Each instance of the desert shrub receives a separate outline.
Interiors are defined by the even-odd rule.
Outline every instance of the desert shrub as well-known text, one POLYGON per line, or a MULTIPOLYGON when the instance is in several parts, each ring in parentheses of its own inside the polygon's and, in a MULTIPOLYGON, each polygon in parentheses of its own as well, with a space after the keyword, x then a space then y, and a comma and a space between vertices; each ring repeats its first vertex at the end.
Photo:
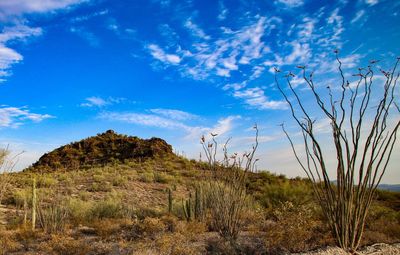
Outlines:
POLYGON ((4 196, 10 185, 12 180, 12 176, 10 173, 13 169, 14 165, 13 161, 9 159, 9 153, 7 149, 0 149, 0 206, 1 204, 4 196))
POLYGON ((146 171, 142 173, 139 175, 139 179, 142 183, 143 182, 149 183, 154 182, 154 174, 151 172, 146 171))
POLYGON ((367 218, 366 223, 366 227, 364 235, 364 239, 361 245, 366 245, 376 243, 392 243, 400 241, 400 212, 387 207, 380 205, 376 204, 371 207, 370 212, 367 218))
POLYGON ((282 203, 286 202, 290 202, 294 204, 299 205, 309 202, 311 200, 313 200, 312 193, 313 192, 310 186, 306 184, 300 182, 296 183, 292 183, 291 181, 287 180, 286 181, 277 183, 269 184, 265 185, 262 189, 262 193, 259 198, 260 203, 267 208, 274 208, 282 203))
POLYGON ((168 183, 172 182, 174 178, 171 176, 161 172, 154 172, 154 181, 160 183, 168 183))
POLYGON ((113 189, 112 188, 111 184, 107 182, 101 183, 94 182, 88 189, 88 191, 93 192, 109 192, 113 189))
POLYGON ((40 250, 44 251, 44 254, 51 254, 74 255, 84 255, 88 254, 91 250, 90 244, 86 243, 84 239, 79 240, 75 240, 74 238, 68 236, 58 235, 52 235, 50 240, 41 244, 39 248, 40 250))
POLYGON ((45 232, 50 233, 57 233, 63 231, 65 228, 69 215, 68 207, 59 201, 55 201, 53 204, 47 205, 39 204, 37 209, 38 215, 38 221, 41 227, 45 232))
POLYGON ((308 205, 295 205, 290 202, 284 202, 274 210, 272 220, 274 221, 268 226, 268 230, 266 233, 266 244, 270 253, 280 254, 284 252, 299 252, 309 250, 324 245, 329 242, 330 234, 329 230, 316 215, 319 215, 314 206, 308 205))
POLYGON ((13 203, 16 205, 17 209, 21 208, 23 207, 25 203, 30 204, 31 204, 31 191, 28 189, 22 189, 20 190, 16 190, 13 194, 13 203))
POLYGON ((37 187, 40 188, 48 188, 53 186, 57 184, 57 180, 51 176, 47 175, 41 175, 37 176, 37 187))
POLYGON ((112 178, 112 185, 115 186, 124 186, 126 185, 128 181, 127 177, 120 175, 118 175, 112 178))
POLYGON ((69 200, 67 204, 70 217, 71 221, 72 221, 77 224, 79 224, 89 220, 92 210, 93 206, 93 202, 85 201, 79 199, 73 198, 69 199, 69 200))
POLYGON ((158 218, 162 216, 163 214, 162 212, 154 208, 145 207, 141 207, 134 210, 135 217, 136 216, 139 220, 143 220, 146 218, 158 218))
POLYGON ((159 218, 156 218, 148 217, 143 220, 141 220, 134 225, 132 231, 132 237, 137 238, 147 238, 154 239, 163 234, 166 230, 166 226, 164 222, 159 218))
POLYGON ((124 216, 124 211, 123 206, 120 200, 110 198, 108 199, 103 201, 99 201, 94 204, 90 211, 90 219, 94 219, 113 218, 120 218, 124 216))
POLYGON ((194 243, 187 239, 185 235, 181 233, 169 233, 163 235, 158 238, 155 243, 157 254, 164 255, 185 255, 189 254, 193 255, 198 254, 204 254, 206 249, 200 245, 194 245, 194 243))
POLYGON ((176 232, 175 231, 177 227, 178 221, 176 217, 171 215, 165 215, 161 217, 161 221, 162 221, 166 228, 166 231, 172 232, 176 232))
POLYGON ((22 245, 14 239, 14 238, 13 234, 7 231, 0 231, 0 254, 4 255, 13 252, 19 251, 22 247, 22 245))
POLYGON ((211 141, 207 143, 204 136, 201 137, 201 144, 208 162, 209 172, 209 184, 204 187, 206 200, 205 204, 211 205, 208 208, 211 216, 213 229, 217 231, 220 236, 234 245, 243 224, 243 216, 248 207, 247 187, 246 186, 248 173, 253 171, 257 160, 254 156, 258 146, 258 128, 255 124, 255 141, 250 152, 246 152, 241 155, 235 153, 231 155, 228 152, 227 145, 230 139, 226 141, 222 148, 223 152, 223 160, 219 161, 216 157, 217 153, 218 143, 215 138, 216 134, 211 134, 211 141))
POLYGON ((125 227, 131 224, 131 222, 124 219, 103 219, 99 220, 96 220, 89 225, 94 228, 97 235, 103 238, 109 238, 113 235, 117 233, 121 232, 121 228, 127 228, 125 227))
POLYGON ((241 228, 242 228, 243 224, 244 215, 247 210, 249 203, 249 199, 244 190, 237 189, 233 186, 227 185, 223 182, 219 181, 210 182, 204 189, 207 192, 206 197, 206 203, 211 216, 211 228, 216 231, 227 240, 231 242, 235 241, 241 228))

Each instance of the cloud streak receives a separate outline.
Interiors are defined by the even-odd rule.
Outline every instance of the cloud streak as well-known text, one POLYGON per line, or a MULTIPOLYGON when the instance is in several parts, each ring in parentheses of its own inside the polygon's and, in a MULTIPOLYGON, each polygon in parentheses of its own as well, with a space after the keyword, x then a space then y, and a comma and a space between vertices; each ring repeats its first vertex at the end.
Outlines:
POLYGON ((199 138, 202 135, 209 135, 209 133, 216 133, 220 135, 224 135, 228 133, 232 130, 234 121, 241 118, 241 117, 237 115, 219 119, 216 124, 210 127, 189 125, 184 121, 190 120, 187 115, 196 116, 192 114, 177 110, 151 109, 152 114, 139 113, 133 112, 103 112, 98 115, 99 118, 110 121, 115 121, 138 125, 142 126, 173 130, 179 130, 186 133, 185 138, 190 140, 199 138), (176 119, 169 118, 174 115, 176 119))
POLYGON ((48 114, 42 114, 34 113, 30 112, 28 108, 22 107, 24 108, 13 107, 4 106, 0 107, 0 127, 7 127, 16 128, 22 125, 28 121, 31 121, 37 123, 50 118, 54 118, 54 117, 48 114))

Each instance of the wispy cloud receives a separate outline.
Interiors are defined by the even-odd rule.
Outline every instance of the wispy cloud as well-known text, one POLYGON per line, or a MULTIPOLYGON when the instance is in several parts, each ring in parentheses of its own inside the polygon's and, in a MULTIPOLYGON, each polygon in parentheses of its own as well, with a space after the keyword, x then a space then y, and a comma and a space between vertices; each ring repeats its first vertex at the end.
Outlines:
POLYGON ((228 14, 228 10, 224 4, 222 0, 220 0, 219 3, 219 10, 220 12, 217 18, 221 21, 226 19, 226 18, 228 14))
POLYGON ((99 118, 111 121, 116 121, 134 124, 143 126, 159 128, 173 130, 178 130, 182 131, 186 133, 185 139, 198 139, 202 135, 209 135, 211 132, 219 134, 221 136, 228 133, 232 130, 233 126, 233 122, 242 117, 238 116, 228 116, 228 117, 219 119, 216 124, 210 127, 202 126, 191 125, 184 122, 190 119, 182 119, 180 115, 184 112, 175 109, 174 111, 175 117, 178 116, 180 117, 173 119, 169 117, 172 115, 166 116, 166 111, 158 109, 149 110, 155 113, 153 114, 147 114, 132 112, 104 112, 99 114, 99 118), (180 111, 180 114, 176 114, 176 111, 180 111))
POLYGON ((86 0, 44 0, 46 1, 40 0, 13 0, 11 1, 0 1, 0 18, 4 19, 10 16, 15 15, 21 15, 27 13, 42 13, 52 11, 59 9, 65 8, 72 5, 88 1, 86 0))
POLYGON ((209 40, 210 38, 210 36, 205 33, 197 24, 193 23, 191 19, 189 17, 184 24, 184 27, 188 29, 191 34, 195 37, 201 38, 202 39, 209 40))
POLYGON ((85 107, 104 107, 108 105, 118 104, 125 101, 127 99, 123 98, 117 98, 111 97, 105 98, 94 96, 93 96, 85 99, 86 102, 80 104, 80 106, 85 107))
POLYGON ((275 4, 282 5, 287 6, 285 7, 293 8, 302 6, 304 3, 304 1, 302 0, 276 0, 275 3, 275 4))
POLYGON ((351 21, 351 23, 354 23, 360 20, 365 14, 365 10, 359 10, 351 21))
POLYGON ((151 44, 146 47, 149 49, 150 53, 154 58, 163 63, 167 64, 176 65, 180 63, 181 62, 181 58, 178 55, 174 54, 169 54, 165 53, 163 49, 161 49, 158 45, 154 44, 151 44))
POLYGON ((69 31, 77 35, 86 41, 90 46, 95 47, 99 47, 100 45, 100 41, 98 37, 93 33, 82 27, 71 27, 69 31))
POLYGON ((48 114, 43 114, 33 113, 31 112, 25 107, 20 108, 16 107, 1 106, 0 109, 0 127, 10 127, 15 128, 25 123, 26 121, 39 122, 49 118, 53 118, 54 117, 48 114))
POLYGON ((42 28, 33 28, 29 27, 20 24, 12 27, 5 27, 0 34, 0 78, 10 75, 10 69, 12 65, 17 63, 23 60, 23 56, 15 50, 6 45, 16 41, 25 41, 30 38, 38 36, 42 34, 42 28))
POLYGON ((173 129, 178 129, 176 128, 187 130, 188 126, 185 125, 180 122, 172 120, 153 114, 131 113, 110 112, 106 112, 99 115, 100 118, 109 120, 113 121, 117 121, 146 126, 162 128, 173 129))
POLYGON ((379 3, 379 0, 365 0, 366 3, 371 6, 375 5, 379 3))
POLYGON ((253 87, 255 88, 249 88, 242 90, 238 90, 234 92, 233 96, 244 100, 246 104, 253 107, 261 110, 272 109, 286 109, 286 104, 282 101, 277 101, 271 100, 267 97, 262 89, 258 87, 253 87))
POLYGON ((83 22, 91 19, 97 17, 106 15, 110 12, 109 11, 108 9, 103 9, 105 10, 98 11, 85 15, 74 17, 71 20, 72 24, 73 23, 83 22))
POLYGON ((10 70, 13 64, 15 64, 23 60, 23 56, 10 46, 10 44, 16 41, 26 41, 31 38, 39 36, 42 34, 42 28, 38 27, 29 27, 24 15, 34 13, 44 13, 63 9, 79 3, 85 2, 88 0, 48 0, 44 1, 40 0, 15 0, 11 1, 0 1, 0 22, 4 22, 4 24, 8 24, 8 26, 3 28, 3 30, 0 35, 0 82, 5 81, 5 76, 9 76, 12 72, 10 70))
POLYGON ((157 108, 155 109, 150 109, 151 112, 157 114, 161 115, 168 118, 175 120, 190 120, 199 118, 199 116, 183 111, 174 109, 167 109, 157 108))

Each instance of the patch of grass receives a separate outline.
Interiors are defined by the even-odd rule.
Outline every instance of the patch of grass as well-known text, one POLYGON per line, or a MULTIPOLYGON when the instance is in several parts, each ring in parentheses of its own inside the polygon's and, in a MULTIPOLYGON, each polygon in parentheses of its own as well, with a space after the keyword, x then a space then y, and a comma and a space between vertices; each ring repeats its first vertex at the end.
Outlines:
POLYGON ((139 176, 139 181, 149 183, 154 182, 154 174, 151 172, 146 172, 148 171, 141 173, 139 176))

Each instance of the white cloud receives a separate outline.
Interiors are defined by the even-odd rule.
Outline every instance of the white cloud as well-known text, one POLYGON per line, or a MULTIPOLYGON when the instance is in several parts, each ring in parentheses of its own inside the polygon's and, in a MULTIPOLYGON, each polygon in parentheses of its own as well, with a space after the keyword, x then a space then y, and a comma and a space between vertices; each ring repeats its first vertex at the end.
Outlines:
POLYGON ((161 115, 168 118, 175 120, 186 120, 197 119, 198 117, 198 116, 184 111, 172 109, 167 109, 158 108, 154 109, 150 109, 151 112, 157 114, 161 115))
POLYGON ((224 85, 222 89, 225 90, 230 90, 232 89, 236 91, 241 89, 245 87, 245 84, 241 83, 233 83, 231 84, 226 84, 225 87, 224 85))
POLYGON ((366 4, 370 5, 371 6, 375 5, 380 1, 378 0, 365 0, 366 4))
POLYGON ((359 54, 354 54, 341 58, 340 59, 342 63, 342 68, 352 68, 357 67, 359 63, 362 56, 359 54))
POLYGON ((235 91, 233 95, 234 97, 239 98, 244 100, 246 104, 261 110, 272 109, 286 109, 286 103, 282 101, 279 101, 269 100, 262 89, 258 87, 253 87, 255 88, 249 88, 242 90, 235 91))
POLYGON ((169 54, 165 53, 163 49, 161 49, 158 45, 154 44, 151 44, 146 47, 150 50, 150 53, 153 57, 154 58, 162 62, 163 63, 174 65, 176 65, 180 63, 181 62, 181 58, 177 55, 173 54, 169 54))
POLYGON ((206 136, 207 141, 211 138, 211 133, 216 134, 220 137, 222 137, 227 134, 232 130, 234 125, 234 121, 241 118, 241 116, 237 115, 233 115, 235 116, 227 116, 229 117, 219 119, 215 125, 211 127, 190 127, 190 129, 188 129, 188 135, 184 138, 189 139, 197 139, 201 137, 202 135, 206 136))
POLYGON ((198 37, 202 39, 209 40, 210 38, 199 26, 194 23, 193 23, 191 19, 188 19, 184 24, 185 28, 186 28, 190 31, 193 36, 198 37))
POLYGON ((228 133, 232 130, 234 121, 242 117, 238 116, 228 116, 228 117, 219 119, 216 124, 211 127, 197 126, 193 126, 183 123, 182 120, 168 118, 158 115, 161 112, 156 110, 157 114, 149 114, 126 112, 104 112, 99 115, 99 118, 104 119, 111 121, 117 121, 139 125, 144 126, 160 128, 164 129, 177 130, 184 131, 187 135, 184 137, 187 139, 197 139, 201 137, 201 135, 209 135, 212 131, 212 133, 216 133, 221 136, 228 133))
MULTIPOLYGON (((200 36, 192 43, 193 47, 185 49, 186 55, 186 60, 179 69, 182 75, 190 77, 199 80, 205 79, 215 75, 223 77, 230 77, 232 71, 239 71, 241 66, 246 65, 250 65, 254 61, 260 59, 266 54, 270 53, 270 49, 261 39, 269 29, 273 28, 275 23, 280 21, 279 19, 272 17, 268 19, 258 16, 252 24, 243 26, 239 29, 234 31, 230 29, 222 29, 222 34, 218 39, 212 40, 206 36, 203 38, 200 36)), ((190 20, 190 26, 194 29, 199 27, 190 20)))
POLYGON ((41 35, 42 31, 40 28, 32 28, 22 25, 18 25, 11 27, 5 27, 0 34, 0 77, 2 77, 10 75, 10 69, 12 65, 17 63, 23 60, 23 56, 19 53, 13 49, 7 46, 10 42, 25 40, 29 38, 41 35))
POLYGON ((0 0, 0 19, 4 19, 14 15, 21 15, 27 13, 42 13, 59 9, 65 8, 72 5, 81 3, 87 0, 9 0, 11 1, 5 0, 0 0))
POLYGON ((162 128, 173 129, 181 129, 188 130, 189 127, 179 122, 162 117, 152 114, 131 113, 109 112, 99 114, 100 118, 109 120, 114 121, 118 121, 146 126, 162 128))
POLYGON ((351 21, 351 23, 354 23, 358 21, 359 20, 364 16, 365 12, 364 10, 359 10, 351 21))
POLYGON ((104 9, 104 10, 92 13, 85 15, 75 17, 71 19, 71 22, 75 23, 79 22, 86 21, 95 17, 102 16, 103 16, 109 13, 108 9, 104 9))
POLYGON ((294 63, 299 63, 301 64, 306 63, 311 56, 311 50, 309 44, 301 44, 298 42, 294 42, 290 45, 292 45, 292 52, 288 55, 285 58, 284 63, 287 65, 296 64, 294 63))
POLYGON ((11 107, 2 106, 1 108, 0 106, 0 127, 11 127, 15 128, 21 125, 28 120, 31 121, 36 122, 40 122, 44 120, 49 118, 53 118, 54 117, 48 114, 42 114, 32 113, 27 109, 25 108, 11 107))
POLYGON ((275 3, 276 4, 282 4, 290 8, 293 8, 302 6, 304 3, 304 1, 302 0, 276 0, 275 3))
POLYGON ((220 0, 219 3, 219 10, 220 12, 217 18, 221 21, 226 19, 228 12, 228 10, 225 6, 222 0, 220 0))
POLYGON ((109 97, 105 99, 100 97, 94 96, 84 99, 87 101, 84 103, 80 104, 80 106, 85 107, 103 107, 108 105, 117 104, 118 104, 126 100, 125 98, 119 98, 109 97))
POLYGON ((21 40, 25 41, 30 38, 38 36, 42 34, 42 28, 33 28, 26 25, 27 21, 24 17, 24 14, 39 13, 43 13, 57 10, 69 7, 69 6, 87 1, 85 0, 9 0, 0 0, 0 23, 8 24, 8 27, 3 28, 3 30, 0 35, 0 82, 5 81, 4 76, 9 76, 11 73, 10 69, 12 65, 23 60, 23 56, 14 49, 10 48, 9 43, 17 40, 21 41, 21 40))

